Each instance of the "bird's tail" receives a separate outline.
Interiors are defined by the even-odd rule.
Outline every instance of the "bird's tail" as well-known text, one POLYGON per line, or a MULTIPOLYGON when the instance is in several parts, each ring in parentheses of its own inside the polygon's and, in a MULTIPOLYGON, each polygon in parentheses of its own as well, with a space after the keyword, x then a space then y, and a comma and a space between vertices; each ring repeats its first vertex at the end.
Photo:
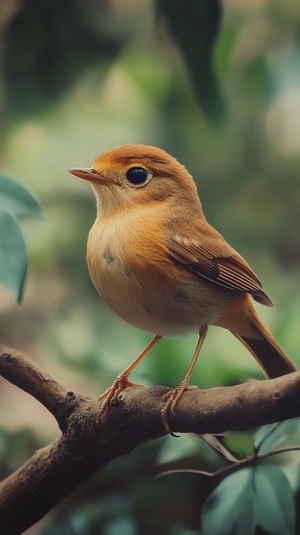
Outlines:
POLYGON ((247 337, 239 335, 233 331, 233 333, 247 348, 252 353, 263 369, 268 378, 273 378, 278 377, 297 370, 295 366, 288 356, 284 352, 261 321, 256 313, 254 309, 251 312, 251 322, 252 326, 257 333, 257 337, 247 337))

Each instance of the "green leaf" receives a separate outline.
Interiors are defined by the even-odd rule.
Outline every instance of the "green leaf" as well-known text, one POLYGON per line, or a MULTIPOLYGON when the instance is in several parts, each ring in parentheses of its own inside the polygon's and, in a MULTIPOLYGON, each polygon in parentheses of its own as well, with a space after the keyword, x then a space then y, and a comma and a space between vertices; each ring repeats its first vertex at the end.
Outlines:
POLYGON ((38 201, 26 187, 14 179, 6 175, 0 174, 0 208, 17 216, 42 217, 44 214, 43 209, 38 201))
POLYGON ((254 530, 253 515, 252 484, 252 468, 244 468, 235 473, 228 476, 220 483, 209 497, 204 506, 202 513, 202 535, 233 535, 252 535, 254 530))
POLYGON ((181 51, 191 78, 194 91, 200 105, 207 116, 212 122, 217 123, 223 120, 225 112, 225 102, 215 75, 213 64, 213 59, 214 45, 217 37, 222 15, 222 9, 220 0, 157 0, 157 10, 167 21, 169 30, 181 51))
POLYGON ((242 469, 223 480, 209 497, 203 509, 202 516, 202 535, 249 535, 253 535, 256 527, 259 526, 272 535, 293 535, 295 510, 292 490, 287 478, 280 469, 267 465, 261 464, 255 466, 242 469))
POLYGON ((254 492, 254 515, 255 525, 259 526, 272 535, 293 535, 294 531, 295 513, 295 508, 292 490, 288 480, 282 471, 278 468, 271 466, 261 464, 254 468, 253 488, 254 492))
POLYGON ((14 216, 8 212, 0 209, 0 279, 10 290, 18 302, 21 300, 22 292, 26 273, 27 261, 27 256, 26 247, 20 227, 14 216))

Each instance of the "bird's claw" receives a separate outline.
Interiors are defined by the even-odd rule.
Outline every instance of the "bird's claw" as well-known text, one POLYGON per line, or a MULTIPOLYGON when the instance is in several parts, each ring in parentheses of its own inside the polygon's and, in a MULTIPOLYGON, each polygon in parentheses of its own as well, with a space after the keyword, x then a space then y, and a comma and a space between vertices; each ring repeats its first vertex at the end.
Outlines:
POLYGON ((99 396, 97 401, 102 404, 99 412, 104 413, 110 405, 111 401, 117 397, 125 388, 129 387, 142 386, 138 384, 128 380, 128 376, 120 374, 116 378, 111 387, 110 387, 103 393, 99 396))
POLYGON ((179 385, 168 392, 162 397, 162 401, 165 403, 161 411, 161 414, 164 427, 167 433, 173 436, 177 436, 172 432, 168 423, 168 414, 170 410, 173 415, 175 414, 175 408, 179 400, 183 394, 187 391, 198 389, 198 386, 190 386, 184 381, 179 384, 179 385))

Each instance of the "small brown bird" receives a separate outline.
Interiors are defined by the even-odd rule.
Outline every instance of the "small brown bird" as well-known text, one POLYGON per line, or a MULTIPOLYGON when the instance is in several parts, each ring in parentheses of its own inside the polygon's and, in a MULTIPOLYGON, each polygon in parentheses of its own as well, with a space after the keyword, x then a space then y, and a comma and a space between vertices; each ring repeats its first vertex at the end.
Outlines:
POLYGON ((207 332, 207 325, 214 325, 228 329, 245 345, 258 361, 267 376, 271 378, 295 371, 295 367, 260 320, 252 304, 252 298, 262 304, 272 306, 270 299, 263 290, 260 281, 247 263, 205 219, 194 179, 177 160, 162 150, 153 146, 131 144, 115 148, 99 156, 93 163, 91 168, 76 168, 69 170, 72 174, 89 181, 95 193, 97 205, 97 218, 88 236, 87 261, 91 278, 99 294, 111 309, 129 323, 156 336, 125 371, 118 376, 112 386, 98 399, 103 400, 102 411, 107 408, 112 398, 124 388, 133 385, 128 379, 129 375, 154 345, 164 336, 179 335, 195 331, 199 332, 199 339, 187 373, 179 385, 164 397, 165 404, 162 413, 165 429, 169 431, 167 416, 169 409, 173 410, 182 393, 189 388, 189 380, 207 332))

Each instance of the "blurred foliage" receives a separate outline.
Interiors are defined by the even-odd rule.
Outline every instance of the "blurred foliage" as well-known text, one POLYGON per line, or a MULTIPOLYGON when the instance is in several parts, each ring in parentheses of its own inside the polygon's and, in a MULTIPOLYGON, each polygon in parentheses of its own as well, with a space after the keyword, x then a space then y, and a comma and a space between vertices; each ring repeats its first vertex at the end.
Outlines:
POLYGON ((0 277, 0 281, 8 287, 19 302, 21 299, 27 266, 27 255, 26 248, 21 230, 16 217, 41 217, 43 213, 41 205, 29 191, 22 185, 12 178, 0 174, 0 277))
POLYGON ((28 0, 22 5, 20 10, 12 20, 4 41, 3 54, 3 72, 8 98, 12 108, 22 111, 27 106, 35 107, 38 100, 45 100, 57 98, 71 87, 79 75, 93 63, 111 61, 122 48, 124 38, 120 35, 113 35, 106 25, 106 15, 109 9, 107 0, 101 0, 97 2, 87 2, 84 7, 83 2, 71 0, 60 1, 28 0))
MULTIPOLYGON (((300 155, 300 9, 297 0, 198 1, 138 0, 68 0, 63 2, 43 0, 2 0, 0 18, 1 54, 0 112, 1 122, 0 168, 17 177, 42 200, 47 216, 44 220, 23 220, 22 227, 29 252, 29 272, 22 306, 18 308, 4 288, 0 288, 0 341, 21 348, 69 388, 96 397, 148 342, 148 336, 123 323, 101 302, 91 284, 85 264, 86 236, 95 216, 95 202, 87 186, 66 173, 71 166, 87 166, 96 155, 116 145, 130 142, 147 143, 163 147, 184 164, 197 180, 204 210, 210 222, 249 260, 276 305, 273 309, 259 311, 285 350, 297 361, 299 343, 300 301, 299 169, 300 155)), ((177 475, 154 482, 158 462, 173 467, 193 467, 214 471, 223 462, 195 437, 168 438, 143 447, 108 466, 37 527, 30 530, 30 535, 60 533, 146 534, 151 533, 177 535, 199 530, 201 506, 218 482, 199 477, 177 475)), ((0 469, 3 477, 58 431, 37 403, 0 381, 1 425, 0 469)), ((202 387, 231 384, 262 375, 252 357, 228 332, 211 328, 192 380, 202 387)), ((175 385, 185 373, 197 336, 162 341, 134 374, 143 383, 175 385)), ((229 433, 230 446, 244 455, 252 451, 251 433, 229 433)), ((300 457, 296 455, 290 462, 289 482, 300 457)))
POLYGON ((10 431, 4 429, 0 429, 0 448, 1 468, 0 466, 1 474, 1 480, 8 476, 22 464, 26 462, 29 456, 31 456, 33 451, 39 447, 41 443, 31 430, 25 429, 10 431))

